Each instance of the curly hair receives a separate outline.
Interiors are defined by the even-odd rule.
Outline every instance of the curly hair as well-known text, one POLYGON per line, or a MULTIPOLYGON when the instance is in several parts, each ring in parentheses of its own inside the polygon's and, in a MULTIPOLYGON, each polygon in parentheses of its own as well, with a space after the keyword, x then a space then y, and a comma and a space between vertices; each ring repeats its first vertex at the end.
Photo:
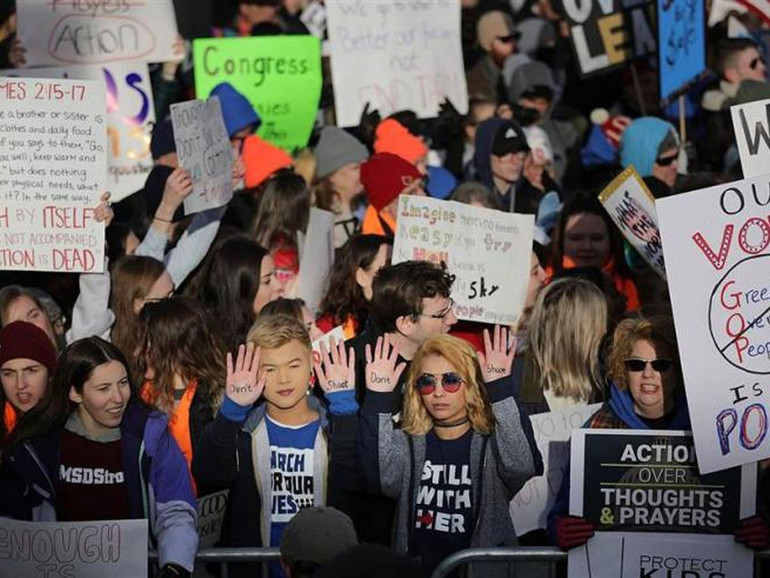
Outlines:
MULTIPOLYGON (((649 341, 654 347, 658 355, 668 357, 674 361, 678 371, 680 371, 678 361, 679 357, 675 332, 672 318, 667 315, 658 315, 648 316, 638 315, 620 322, 614 332, 611 347, 607 359, 607 376, 615 382, 619 390, 626 390, 628 386, 627 371, 625 367, 625 361, 630 355, 635 343, 641 340, 649 341)), ((678 383, 682 383, 681 376, 678 383)))
POLYGON ((405 433, 413 435, 424 435, 433 428, 433 420, 425 407, 416 386, 416 380, 422 373, 422 363, 425 358, 433 356, 441 357, 448 361, 462 378, 464 385, 462 390, 465 396, 468 415, 472 428, 477 432, 484 435, 490 435, 494 428, 494 417, 484 384, 484 377, 475 350, 466 341, 450 335, 439 335, 427 339, 419 347, 413 359, 406 379, 402 421, 402 428, 405 433))

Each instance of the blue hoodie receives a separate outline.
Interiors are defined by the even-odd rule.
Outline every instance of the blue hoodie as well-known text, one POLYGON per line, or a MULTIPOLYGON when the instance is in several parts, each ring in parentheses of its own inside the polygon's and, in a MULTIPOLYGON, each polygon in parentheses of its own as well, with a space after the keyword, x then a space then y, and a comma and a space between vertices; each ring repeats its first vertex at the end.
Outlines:
POLYGON ((230 138, 238 132, 253 125, 256 132, 261 123, 261 119, 249 101, 229 83, 223 82, 216 86, 211 92, 211 96, 217 96, 219 99, 227 131, 230 138))
POLYGON ((633 121, 624 132, 621 140, 620 153, 621 165, 625 168, 631 165, 635 167, 641 177, 652 176, 654 162, 659 153, 659 147, 669 132, 673 133, 678 143, 678 137, 674 126, 664 120, 654 117, 642 117, 633 121))

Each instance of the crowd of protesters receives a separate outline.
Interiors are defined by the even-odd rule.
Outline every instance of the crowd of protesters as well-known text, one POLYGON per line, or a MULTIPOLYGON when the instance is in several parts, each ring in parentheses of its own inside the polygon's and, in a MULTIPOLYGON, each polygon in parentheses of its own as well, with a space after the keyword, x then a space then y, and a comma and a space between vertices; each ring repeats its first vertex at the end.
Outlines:
MULTIPOLYGON (((198 546, 196 499, 229 488, 222 547, 281 547, 281 563, 269 566, 271 576, 427 575, 449 554, 473 546, 557 545, 566 550, 585 543, 595 532, 591 522, 568 515, 568 475, 544 531, 517 539, 508 505, 526 481, 544 472, 528 416, 602 401, 586 428, 689 430, 689 418, 666 283, 625 243, 596 196, 624 168, 633 164, 656 199, 742 178, 728 111, 731 105, 770 97, 765 57, 770 49, 770 21, 737 5, 706 31, 710 72, 687 93, 686 143, 676 128, 678 110, 658 105, 655 57, 584 79, 579 76, 564 21, 551 0, 462 1, 462 36, 469 100, 467 115, 445 102, 437 119, 422 119, 407 109, 384 118, 367 108, 359 126, 345 131, 333 124, 332 90, 323 90, 318 120, 307 148, 290 155, 256 135, 262 121, 250 102, 227 82, 215 87, 235 156, 232 172, 235 194, 229 205, 186 217, 182 207, 194 186, 177 157, 168 105, 194 98, 193 69, 183 60, 156 65, 152 74, 157 119, 150 146, 154 165, 143 189, 113 206, 105 193, 96 214, 106 227, 107 257, 104 273, 70 274, 0 273, 0 460, 0 516, 40 522, 146 518, 159 559, 158 577, 191 575, 198 546), (444 265, 412 260, 391 265, 399 195, 422 195, 535 216, 535 234, 528 269, 509 273, 527 277, 527 299, 516 326, 502 328, 456 319, 452 276, 444 265), (297 298, 300 247, 297 232, 305 233, 312 206, 334 213, 335 261, 317 312, 297 298), (338 326, 346 338, 324 344, 314 359, 312 343, 338 326), (433 492, 448 497, 441 504, 423 502, 433 492)), ((198 0, 178 3, 180 30, 187 41, 195 37, 326 33, 323 0, 198 0)), ((768 546, 766 481, 763 476, 756 516, 743 520, 734 536, 749 548, 768 546)), ((13 2, 3 2, 2 67, 24 66, 26 49, 14 34, 13 2)), ((238 564, 230 575, 257 575, 251 564, 238 564)))

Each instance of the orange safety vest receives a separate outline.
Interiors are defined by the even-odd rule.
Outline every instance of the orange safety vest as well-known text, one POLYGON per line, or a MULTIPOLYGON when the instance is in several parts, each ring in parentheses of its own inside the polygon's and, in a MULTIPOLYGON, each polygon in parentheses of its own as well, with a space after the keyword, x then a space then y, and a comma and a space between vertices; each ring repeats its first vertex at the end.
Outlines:
POLYGON ((18 418, 17 412, 13 406, 10 402, 6 401, 4 405, 4 424, 6 433, 11 433, 15 428, 17 424, 18 418))
POLYGON ((365 213, 361 229, 361 234, 373 234, 385 236, 394 236, 396 229, 396 221, 389 215, 383 211, 378 212, 371 204, 367 209, 365 213))

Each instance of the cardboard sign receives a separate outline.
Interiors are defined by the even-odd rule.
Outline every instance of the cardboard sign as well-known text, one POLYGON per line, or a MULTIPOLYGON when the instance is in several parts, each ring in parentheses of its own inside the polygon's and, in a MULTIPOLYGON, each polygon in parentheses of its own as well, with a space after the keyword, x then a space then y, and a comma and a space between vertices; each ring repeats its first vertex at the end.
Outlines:
POLYGON ((733 536, 725 535, 634 533, 597 532, 583 547, 573 548, 568 554, 568 574, 570 578, 641 578, 745 578, 753 575, 753 550, 735 542, 733 536))
POLYGON ((669 101, 691 85, 706 69, 705 16, 705 5, 703 0, 657 0, 659 81, 660 97, 661 101, 669 101))
POLYGON ((163 62, 179 58, 174 53, 173 46, 178 34, 173 4, 172 0, 146 0, 142 2, 131 2, 127 0, 80 1, 70 0, 25 0, 17 3, 18 35, 27 51, 27 66, 56 66, 76 64, 103 64, 128 61, 163 62))
POLYGON ((180 165, 190 172, 193 183, 193 193, 184 200, 185 214, 190 214, 226 205, 232 197, 233 190, 232 175, 234 155, 225 125, 218 97, 213 97, 206 101, 198 100, 172 104, 170 108, 175 142, 180 165))
POLYGON ((329 277, 334 261, 334 214, 311 206, 306 234, 301 244, 302 248, 300 255, 299 279, 297 287, 297 297, 303 299, 311 312, 316 313, 319 307, 327 286, 329 277))
POLYGON ((106 188, 107 147, 106 140, 106 99, 103 85, 95 82, 39 79, 1 79, 0 87, 0 269, 38 271, 81 272, 102 272, 104 265, 104 225, 95 221, 94 213, 102 193, 106 188))
POLYGON ((399 201, 396 234, 392 260, 394 264, 409 260, 423 260, 435 263, 446 262, 450 273, 456 276, 452 292, 456 316, 461 319, 506 325, 514 324, 519 316, 525 300, 535 216, 514 214, 460 203, 419 196, 401 195, 399 201))
POLYGON ((306 147, 317 115, 322 83, 320 40, 314 36, 277 36, 267 37, 208 39, 195 39, 193 46, 196 94, 198 98, 207 98, 214 87, 223 82, 228 82, 249 100, 263 121, 257 133, 265 140, 290 152, 306 147))
POLYGON ((756 499, 756 465, 736 467, 710 474, 703 474, 699 471, 691 434, 673 431, 578 429, 573 432, 571 450, 570 514, 584 518, 594 524, 597 530, 667 532, 686 531, 696 533, 733 533, 741 519, 754 515, 756 499))
POLYGON ((222 490, 222 491, 204 496, 198 499, 198 521, 199 549, 209 548, 213 548, 219 540, 221 533, 228 502, 229 490, 222 490))
POLYGON ((744 177, 751 178, 770 173, 770 99, 752 102, 731 107, 731 112, 734 131, 744 177))
POLYGON ((625 238, 654 270, 664 279, 666 278, 663 252, 655 206, 655 200, 646 185, 632 165, 617 176, 599 195, 599 200, 625 238))
POLYGON ((757 177, 658 200, 656 204, 666 260, 668 280, 682 368, 700 469, 705 473, 770 457, 767 409, 770 405, 770 319, 768 315, 770 251, 770 229, 767 206, 770 199, 770 180, 766 177, 757 177))
POLYGON ((142 62, 109 64, 100 67, 92 66, 76 66, 52 68, 16 69, 0 71, 0 76, 36 78, 65 78, 96 81, 104 84, 107 98, 107 131, 109 148, 107 189, 111 192, 111 201, 116 202, 142 189, 153 164, 150 149, 152 127, 155 120, 155 111, 151 84, 147 64, 142 62))
POLYGON ((655 32, 655 6, 653 0, 642 0, 631 2, 620 0, 561 0, 562 12, 570 29, 571 43, 582 75, 604 72, 633 60, 654 53, 657 49, 655 32))
POLYGON ((326 4, 337 126, 356 126, 366 105, 379 111, 383 118, 395 111, 407 109, 415 111, 421 118, 437 117, 440 103, 447 97, 461 114, 467 113, 468 97, 463 62, 460 27, 461 15, 460 0, 440 0, 429 2, 394 2, 390 0, 336 0, 326 4))
POLYGON ((510 512, 518 537, 535 529, 547 528, 547 515, 551 508, 561 487, 563 478, 569 462, 570 450, 570 437, 573 429, 580 428, 602 404, 578 406, 565 410, 534 415, 530 416, 536 443, 540 451, 545 467, 544 474, 529 480, 510 503, 510 512))
POLYGON ((148 535, 148 520, 123 520, 79 522, 24 522, 0 517, 0 575, 10 577, 47 578, 53 576, 75 576, 79 578, 130 577, 147 577, 148 535))

